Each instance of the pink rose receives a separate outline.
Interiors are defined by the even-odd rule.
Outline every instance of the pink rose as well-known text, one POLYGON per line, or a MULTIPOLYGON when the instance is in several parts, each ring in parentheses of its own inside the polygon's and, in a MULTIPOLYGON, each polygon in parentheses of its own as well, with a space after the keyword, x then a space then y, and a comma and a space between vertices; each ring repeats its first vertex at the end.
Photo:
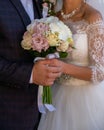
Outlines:
POLYGON ((44 36, 39 33, 38 34, 34 34, 32 37, 32 46, 33 50, 35 50, 39 52, 43 51, 42 50, 46 51, 49 47, 48 41, 47 40, 44 36))

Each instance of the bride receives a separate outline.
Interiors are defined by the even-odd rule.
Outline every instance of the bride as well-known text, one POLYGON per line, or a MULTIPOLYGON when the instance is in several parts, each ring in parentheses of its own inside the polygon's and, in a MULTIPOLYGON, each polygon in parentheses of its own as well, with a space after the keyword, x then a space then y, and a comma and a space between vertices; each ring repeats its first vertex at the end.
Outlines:
POLYGON ((75 48, 72 52, 72 54, 67 57, 64 61, 58 61, 62 68, 62 71, 63 75, 58 79, 56 81, 52 88, 53 88, 53 103, 56 108, 56 111, 52 112, 47 112, 47 114, 43 114, 41 118, 38 130, 104 130, 104 25, 102 17, 100 13, 95 9, 89 5, 86 1, 82 0, 62 0, 64 1, 57 0, 56 9, 60 9, 57 7, 60 3, 64 3, 62 5, 62 9, 56 13, 60 20, 61 20, 70 27, 72 31, 75 44, 75 48))

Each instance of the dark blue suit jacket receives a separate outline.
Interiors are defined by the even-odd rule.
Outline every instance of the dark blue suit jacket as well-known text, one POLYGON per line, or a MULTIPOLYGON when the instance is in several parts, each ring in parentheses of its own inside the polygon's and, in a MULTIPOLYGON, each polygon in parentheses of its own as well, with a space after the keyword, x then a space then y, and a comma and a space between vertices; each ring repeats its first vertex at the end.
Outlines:
MULTIPOLYGON (((30 77, 33 65, 33 57, 22 49, 20 44, 24 33, 26 30, 26 26, 31 22, 29 17, 25 11, 20 1, 21 0, 0 0, 0 130, 33 130, 34 126, 36 130, 36 126, 38 122, 38 114, 39 116, 37 105, 37 93, 38 89, 37 85, 31 84, 29 84, 30 77)), ((41 11, 39 8, 39 4, 34 0, 34 18, 40 18, 41 16, 41 11)), ((41 5, 41 1, 37 1, 40 3, 41 5)))

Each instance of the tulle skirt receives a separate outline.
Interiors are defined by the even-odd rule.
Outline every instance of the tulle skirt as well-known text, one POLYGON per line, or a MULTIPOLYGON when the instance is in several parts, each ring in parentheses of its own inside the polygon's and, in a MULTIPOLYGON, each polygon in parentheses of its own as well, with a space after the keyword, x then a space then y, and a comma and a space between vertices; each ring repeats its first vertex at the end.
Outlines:
POLYGON ((43 114, 41 118, 38 130, 104 130, 104 81, 100 83, 96 84, 93 84, 90 82, 85 81, 72 78, 69 80, 61 80, 55 83, 56 84, 52 87, 53 91, 53 103, 56 108, 56 111, 52 112, 48 112, 47 110, 47 114, 43 114))

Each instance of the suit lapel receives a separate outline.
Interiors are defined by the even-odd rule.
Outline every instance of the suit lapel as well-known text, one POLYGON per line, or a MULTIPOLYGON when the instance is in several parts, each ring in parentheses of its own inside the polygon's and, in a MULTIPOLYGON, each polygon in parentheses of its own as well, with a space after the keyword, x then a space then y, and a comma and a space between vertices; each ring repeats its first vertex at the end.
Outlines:
POLYGON ((22 5, 20 1, 21 0, 10 0, 10 1, 16 9, 21 18, 21 19, 23 22, 25 26, 26 27, 31 21, 28 15, 22 5))
POLYGON ((34 14, 34 18, 39 18, 43 17, 42 16, 42 1, 34 0, 33 1, 34 12, 36 12, 37 12, 38 16, 39 17, 37 17, 35 13, 34 14))

